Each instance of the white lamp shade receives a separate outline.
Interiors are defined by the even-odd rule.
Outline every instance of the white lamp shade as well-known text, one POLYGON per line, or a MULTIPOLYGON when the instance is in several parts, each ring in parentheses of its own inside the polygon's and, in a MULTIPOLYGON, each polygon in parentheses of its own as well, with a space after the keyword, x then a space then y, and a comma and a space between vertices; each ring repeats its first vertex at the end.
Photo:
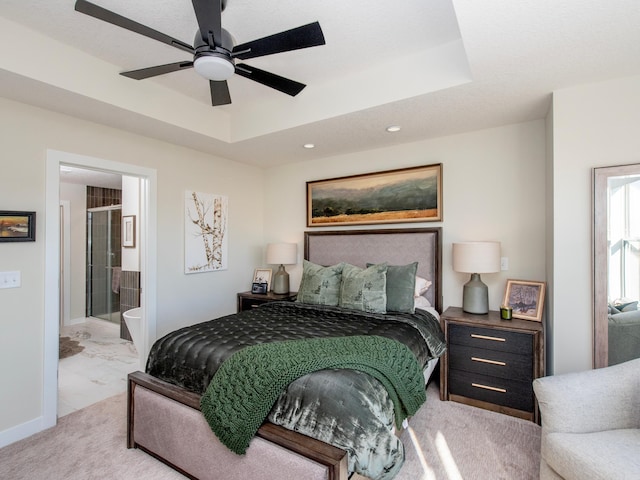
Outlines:
POLYGON ((269 264, 297 264, 297 244, 293 243, 272 243, 267 245, 266 262, 269 264))
POLYGON ((462 242, 453 244, 453 267, 454 271, 466 273, 495 273, 500 271, 501 246, 499 242, 462 242))

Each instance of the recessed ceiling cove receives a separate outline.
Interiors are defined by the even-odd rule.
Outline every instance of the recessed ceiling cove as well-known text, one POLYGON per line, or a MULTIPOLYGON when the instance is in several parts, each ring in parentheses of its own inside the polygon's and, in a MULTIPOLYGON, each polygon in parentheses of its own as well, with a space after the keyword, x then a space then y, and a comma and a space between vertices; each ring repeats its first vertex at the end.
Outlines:
POLYGON ((236 59, 243 60, 311 47, 325 45, 325 40, 319 22, 315 22, 237 45, 232 35, 222 27, 222 13, 226 5, 226 1, 216 0, 193 0, 193 7, 199 27, 194 36, 193 46, 163 33, 85 0, 77 0, 74 7, 77 11, 187 52, 193 55, 193 61, 180 61, 120 73, 124 76, 136 80, 141 80, 186 69, 194 68, 196 72, 209 81, 212 106, 231 104, 231 99, 227 81, 234 73, 251 80, 294 97, 304 89, 305 84, 241 63, 235 64, 236 59))

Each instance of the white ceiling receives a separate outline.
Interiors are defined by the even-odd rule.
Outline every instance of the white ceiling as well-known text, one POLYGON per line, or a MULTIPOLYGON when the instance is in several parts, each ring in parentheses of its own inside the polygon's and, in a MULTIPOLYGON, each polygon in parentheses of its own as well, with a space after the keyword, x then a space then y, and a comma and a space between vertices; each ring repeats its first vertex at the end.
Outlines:
POLYGON ((68 166, 60 166, 59 178, 61 183, 67 183, 86 186, 99 187, 122 190, 122 176, 123 175, 94 170, 68 166))
MULTIPOLYGON (((403 0, 396 2, 377 0, 324 0, 320 2, 230 0, 222 17, 223 25, 240 43, 318 20, 324 31, 327 45, 248 60, 248 64, 308 84, 295 99, 235 75, 229 82, 233 105, 211 108, 207 82, 191 69, 141 81, 121 77, 118 72, 190 59, 187 53, 74 11, 74 0, 1 0, 0 11, 0 95, 253 164, 270 166, 541 118, 547 114, 552 90, 640 73, 640 3, 636 0, 403 0), (398 123, 403 129, 394 135, 384 132, 385 126, 398 123), (34 69, 33 55, 47 66, 34 69), (301 148, 308 141, 317 144, 313 151, 301 148)), ((97 4, 192 45, 197 25, 190 0, 93 0, 97 4)))

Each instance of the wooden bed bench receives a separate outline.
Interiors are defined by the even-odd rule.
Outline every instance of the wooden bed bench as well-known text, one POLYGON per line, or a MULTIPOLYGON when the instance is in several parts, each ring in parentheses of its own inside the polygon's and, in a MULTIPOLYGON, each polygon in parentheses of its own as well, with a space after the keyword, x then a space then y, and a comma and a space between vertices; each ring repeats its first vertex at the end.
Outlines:
POLYGON ((252 441, 247 455, 238 455, 232 452, 217 439, 200 411, 200 396, 155 378, 142 372, 133 372, 128 377, 128 422, 127 448, 140 448, 190 478, 202 480, 224 479, 229 480, 253 478, 264 480, 302 479, 309 480, 346 480, 348 476, 347 453, 343 450, 320 441, 270 423, 263 424, 252 441))

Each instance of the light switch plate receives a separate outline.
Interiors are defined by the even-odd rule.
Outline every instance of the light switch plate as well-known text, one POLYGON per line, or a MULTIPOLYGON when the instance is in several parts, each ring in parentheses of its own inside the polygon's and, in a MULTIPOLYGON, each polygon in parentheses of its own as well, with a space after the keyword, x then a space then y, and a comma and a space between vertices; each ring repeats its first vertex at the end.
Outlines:
POLYGON ((21 285, 21 271, 6 271, 4 272, 0 272, 0 289, 11 288, 19 288, 21 285))
POLYGON ((509 264, 508 257, 501 257, 501 271, 507 271, 509 267, 509 264))

